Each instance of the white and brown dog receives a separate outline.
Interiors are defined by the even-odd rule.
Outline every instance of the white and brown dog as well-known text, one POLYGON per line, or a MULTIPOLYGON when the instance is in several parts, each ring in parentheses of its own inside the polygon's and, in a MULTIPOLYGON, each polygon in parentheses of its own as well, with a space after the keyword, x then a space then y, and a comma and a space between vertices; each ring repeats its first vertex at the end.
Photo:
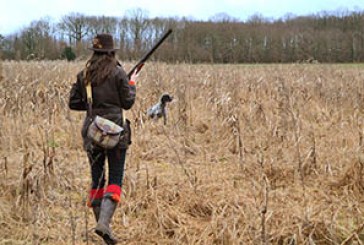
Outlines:
POLYGON ((173 97, 168 94, 169 93, 164 93, 160 98, 159 102, 151 107, 147 110, 147 115, 149 118, 156 119, 163 117, 164 123, 165 126, 167 123, 167 107, 166 109, 167 104, 173 100, 173 97))

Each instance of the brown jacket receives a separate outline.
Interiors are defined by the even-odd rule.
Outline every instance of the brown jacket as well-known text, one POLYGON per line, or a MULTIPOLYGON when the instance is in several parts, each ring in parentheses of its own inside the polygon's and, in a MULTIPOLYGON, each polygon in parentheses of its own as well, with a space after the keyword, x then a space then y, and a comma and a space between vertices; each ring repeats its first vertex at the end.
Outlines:
MULTIPOLYGON (((127 110, 131 108, 135 102, 136 88, 134 85, 129 85, 129 79, 121 66, 116 66, 113 74, 105 81, 99 85, 92 85, 92 96, 93 100, 92 107, 92 116, 99 115, 113 121, 123 127, 122 109, 127 110)), ((88 107, 87 102, 87 98, 83 70, 77 74, 77 81, 72 86, 70 93, 69 104, 69 108, 73 110, 86 111, 88 107)), ((85 140, 86 137, 86 131, 90 120, 86 116, 81 134, 85 140)))

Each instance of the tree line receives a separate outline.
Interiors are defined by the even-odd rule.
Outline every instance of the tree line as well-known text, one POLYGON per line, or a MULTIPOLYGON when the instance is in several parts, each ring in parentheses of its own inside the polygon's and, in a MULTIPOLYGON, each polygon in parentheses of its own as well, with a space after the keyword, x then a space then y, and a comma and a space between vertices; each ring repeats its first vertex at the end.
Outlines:
POLYGON ((152 58, 168 62, 221 63, 322 62, 364 62, 364 11, 338 11, 334 13, 324 12, 306 16, 299 16, 287 15, 278 19, 268 19, 258 14, 251 17, 244 22, 223 13, 215 15, 207 21, 201 21, 185 18, 149 18, 147 12, 141 9, 134 9, 129 11, 123 17, 98 16, 90 16, 77 13, 72 13, 62 17, 58 23, 52 23, 49 19, 45 18, 31 22, 29 26, 11 35, 5 36, 0 34, 1 59, 17 60, 46 59, 50 60, 65 59, 86 58, 91 52, 87 49, 91 44, 91 40, 96 34, 105 32, 113 34, 116 45, 119 49, 117 54, 121 60, 135 60, 141 57, 166 30, 170 28, 174 30, 172 34, 152 58))

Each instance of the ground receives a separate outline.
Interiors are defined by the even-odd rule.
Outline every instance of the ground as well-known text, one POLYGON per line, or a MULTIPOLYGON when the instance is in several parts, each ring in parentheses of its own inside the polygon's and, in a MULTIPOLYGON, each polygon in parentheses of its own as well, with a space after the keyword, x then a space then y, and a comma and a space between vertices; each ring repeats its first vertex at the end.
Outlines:
MULTIPOLYGON (((113 229, 121 244, 360 244, 364 241, 363 159, 364 65, 297 64, 273 65, 215 65, 167 64, 150 62, 144 67, 137 84, 137 99, 133 108, 126 113, 133 126, 133 142, 128 152, 122 199, 113 221, 113 229), (147 108, 155 103, 164 91, 174 95, 174 101, 168 105, 169 120, 166 126, 160 121, 148 121, 145 115, 147 108)), ((68 91, 78 72, 85 64, 81 62, 69 63, 59 62, 3 62, 0 92, 0 224, 0 244, 100 244, 100 239, 92 233, 95 225, 92 214, 85 204, 90 183, 89 165, 82 147, 80 132, 84 113, 68 110, 68 91)), ((133 65, 125 63, 126 70, 133 65)))

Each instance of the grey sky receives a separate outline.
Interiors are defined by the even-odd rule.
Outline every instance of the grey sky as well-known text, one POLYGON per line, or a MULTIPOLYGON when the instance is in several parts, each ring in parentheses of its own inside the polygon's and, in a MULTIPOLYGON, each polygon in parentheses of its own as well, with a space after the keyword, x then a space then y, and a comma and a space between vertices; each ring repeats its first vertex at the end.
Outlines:
POLYGON ((350 10, 364 10, 364 0, 260 0, 174 0, 86 0, 0 0, 2 2, 0 10, 0 34, 9 34, 19 30, 29 24, 32 20, 36 20, 47 16, 56 21, 62 16, 72 12, 77 12, 89 15, 123 16, 128 9, 141 8, 147 11, 149 17, 153 17, 157 16, 164 17, 180 17, 184 16, 191 17, 202 20, 206 20, 215 14, 223 12, 231 16, 244 20, 253 15, 259 13, 266 17, 278 18, 283 16, 287 13, 291 13, 297 15, 305 15, 323 11, 350 10))

